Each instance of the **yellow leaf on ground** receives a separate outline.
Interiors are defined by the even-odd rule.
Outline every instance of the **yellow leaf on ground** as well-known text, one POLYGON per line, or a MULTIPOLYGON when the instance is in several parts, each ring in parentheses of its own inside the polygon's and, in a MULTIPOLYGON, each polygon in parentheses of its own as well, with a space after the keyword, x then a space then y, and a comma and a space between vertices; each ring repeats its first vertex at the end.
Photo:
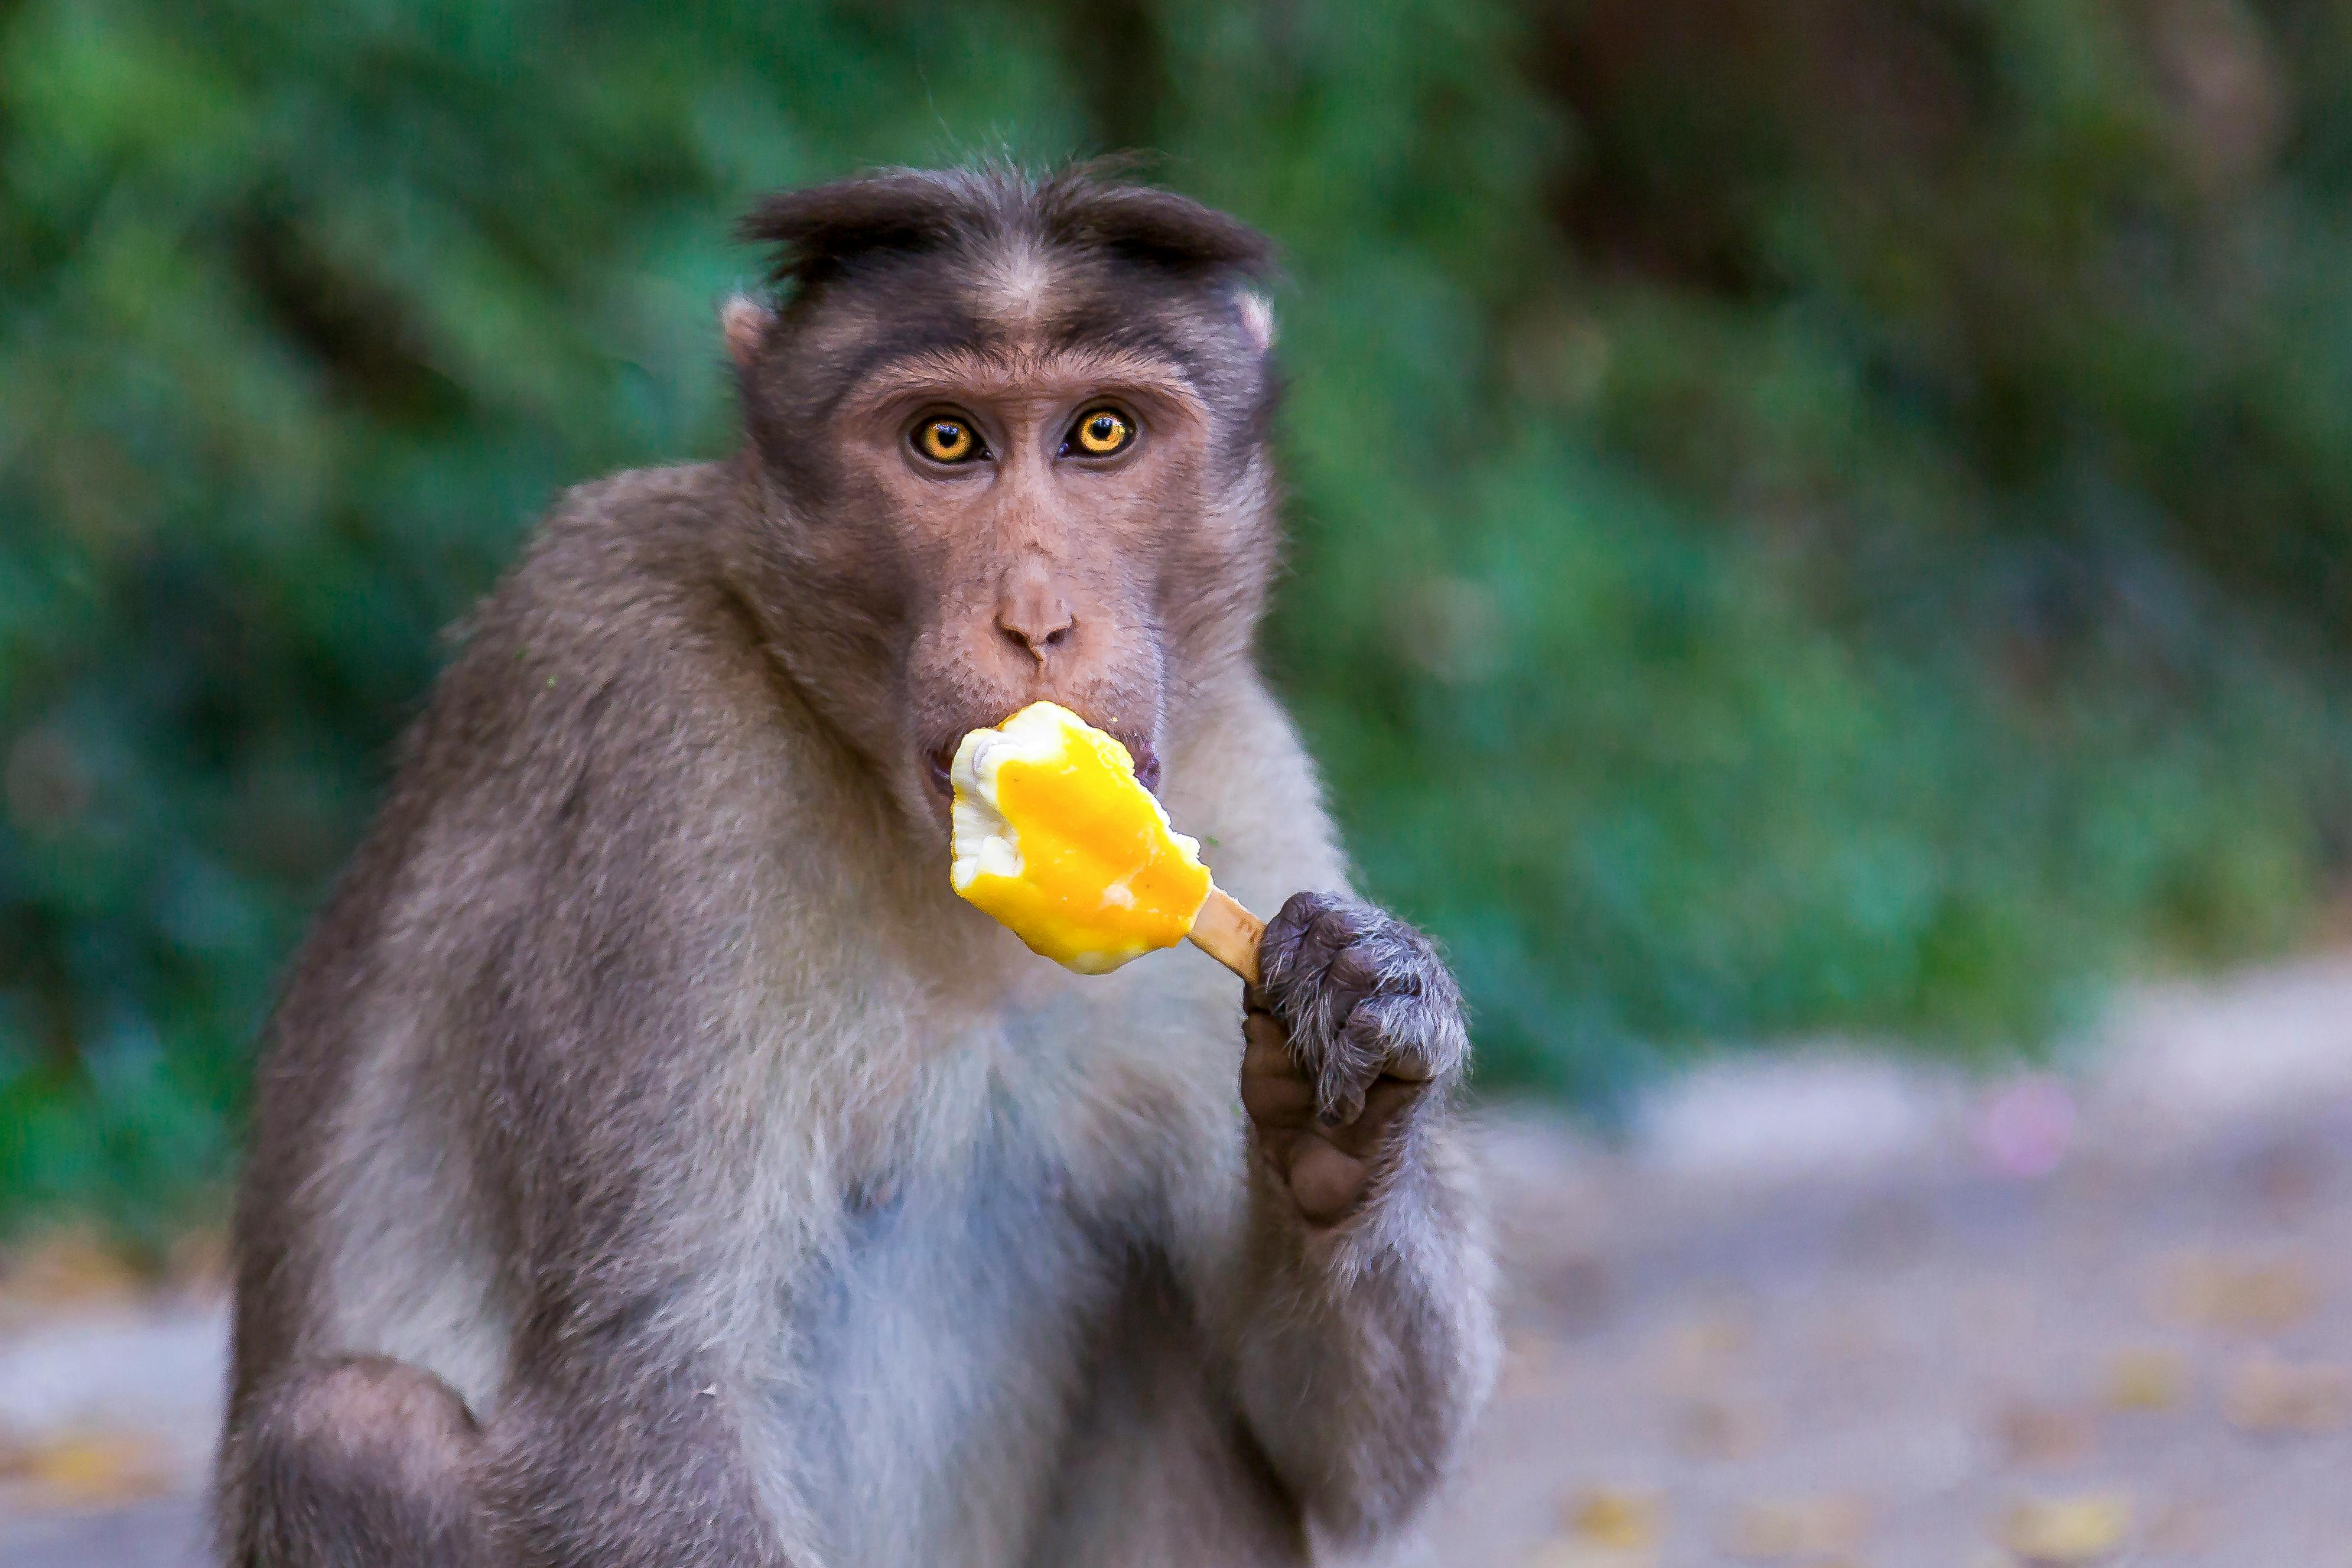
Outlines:
POLYGON ((2187 1359, 2178 1351, 2158 1347, 2137 1347, 2118 1351, 2108 1359, 2105 1381, 2105 1402, 2112 1410, 2147 1412, 2168 1410, 2182 1404, 2190 1379, 2187 1359))
POLYGON ((121 1502, 153 1495, 170 1483, 170 1473, 158 1444, 152 1438, 130 1434, 79 1434, 0 1452, 0 1477, 28 1483, 37 1493, 60 1503, 81 1505, 121 1502))
POLYGON ((2129 1500, 2117 1494, 2095 1494, 2069 1498, 2031 1500, 2015 1505, 2003 1519, 1997 1533, 2003 1547, 2030 1563, 2058 1567, 2095 1563, 2114 1553, 2122 1545, 2132 1523, 2129 1500))
POLYGON ((1620 1551, 1638 1551, 1654 1548, 1663 1529, 1663 1501, 1656 1493, 1596 1487, 1579 1493, 1568 1507, 1565 1517, 1570 1535, 1590 1545, 1620 1551))

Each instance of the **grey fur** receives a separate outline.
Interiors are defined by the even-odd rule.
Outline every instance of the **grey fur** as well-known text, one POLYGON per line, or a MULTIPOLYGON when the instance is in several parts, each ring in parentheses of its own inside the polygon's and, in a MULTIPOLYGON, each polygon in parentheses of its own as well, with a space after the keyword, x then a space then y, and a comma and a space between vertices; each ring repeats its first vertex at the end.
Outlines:
POLYGON ((1357 903, 1331 904, 1267 950, 1268 986, 1318 1088, 1415 1075, 1435 1089, 1379 1147, 1370 1190, 1338 1224, 1309 1225, 1276 1175, 1237 1095, 1239 1010, 1229 976, 1189 950, 1084 980, 1039 960, 948 890, 944 841, 919 769, 934 732, 1049 678, 1127 716, 1161 761, 1171 814, 1212 842, 1220 883, 1260 907, 1346 881, 1308 762, 1246 655, 1274 549, 1265 373, 1237 300, 1234 228, 1186 228, 1184 205, 985 175, 986 232, 941 218, 947 247, 838 252, 809 272, 767 319, 730 307, 753 438, 728 462, 617 476, 569 494, 478 614, 412 735, 383 812, 296 960, 263 1041, 239 1212, 233 1383, 217 1496, 224 1558, 236 1568, 423 1563, 615 1568, 1295 1564, 1399 1552, 1490 1380, 1495 1357, 1481 1215, 1444 1104, 1465 1049, 1450 981, 1427 946, 1357 903), (1207 452, 1157 497, 1170 525, 1080 609, 1094 650, 1058 674, 956 635, 960 584, 914 545, 886 552, 879 504, 821 447, 824 401, 905 297, 984 316, 975 276, 1004 295, 1100 314, 1132 281, 1135 321, 1187 357, 1207 452), (1369 983, 1307 941, 1329 918, 1353 923, 1369 983))

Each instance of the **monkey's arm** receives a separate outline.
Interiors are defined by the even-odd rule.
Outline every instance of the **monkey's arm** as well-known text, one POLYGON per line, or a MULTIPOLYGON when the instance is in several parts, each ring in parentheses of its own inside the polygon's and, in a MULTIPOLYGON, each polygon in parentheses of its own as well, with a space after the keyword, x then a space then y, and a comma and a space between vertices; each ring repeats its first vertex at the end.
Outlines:
POLYGON ((1259 1441, 1313 1521, 1339 1541, 1363 1543, 1407 1521, 1443 1474, 1490 1387, 1497 1357, 1490 1300, 1493 1272, 1476 1188, 1451 1123, 1450 1098, 1468 1055, 1457 991, 1433 952, 1418 934, 1370 905, 1328 895, 1299 895, 1270 923, 1261 955, 1265 980, 1249 997, 1243 1096, 1250 1116, 1249 1247, 1234 1330, 1241 1403, 1259 1441))
MULTIPOLYGON (((684 663, 676 636, 614 641, 671 651, 629 670, 584 671, 585 657, 563 664, 537 701, 576 703, 570 747, 524 730, 503 773, 486 773, 459 805, 496 832, 496 857, 466 906, 469 925, 445 951, 473 968, 461 1001, 467 1085, 458 1092, 481 1191, 500 1210, 513 1325, 505 1383, 485 1424, 482 1500, 516 1568, 808 1568, 805 1547, 787 1536, 799 1508, 759 1451, 761 1358, 782 1354, 809 1205, 778 1173, 812 1168, 798 1121, 777 1109, 791 1031, 761 1026, 763 980, 822 995, 806 973, 766 967, 743 933, 778 925, 759 844, 774 827, 746 805, 773 795, 778 767, 730 713, 759 710, 684 663)), ((493 630, 473 645, 452 683, 457 699, 521 662, 493 630)))
POLYGON ((1410 1520, 1446 1470, 1492 1382, 1496 1354, 1488 1296, 1491 1274, 1472 1189, 1444 1133, 1431 1131, 1411 1171, 1372 1195, 1358 1214, 1331 1231, 1308 1231, 1275 1177, 1261 1169, 1253 1175, 1253 1254, 1237 1348, 1242 1405, 1263 1447, 1312 1521, 1337 1541, 1363 1545, 1410 1520))

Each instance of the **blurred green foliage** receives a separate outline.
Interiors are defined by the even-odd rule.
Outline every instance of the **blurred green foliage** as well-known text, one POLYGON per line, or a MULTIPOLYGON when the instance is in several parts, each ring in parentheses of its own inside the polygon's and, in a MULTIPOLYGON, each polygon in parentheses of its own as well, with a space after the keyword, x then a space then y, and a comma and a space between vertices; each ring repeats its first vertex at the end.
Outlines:
POLYGON ((1445 936, 1475 1001, 1488 1079, 1603 1100, 1686 1042, 1827 1029, 1979 1050, 2044 1039, 2117 973, 2275 948, 2303 934, 2345 858, 2352 736, 2339 695, 2352 626, 2352 25, 2335 5, 2188 0, 1292 0, 1283 5, 550 4, 545 0, 0 0, 0 1215, 70 1204, 154 1226, 205 1201, 228 1160, 245 1052, 277 967, 365 817, 395 734, 428 689, 439 628, 484 589, 556 489, 616 466, 722 451, 730 433, 711 312, 759 264, 727 242, 729 220, 756 192, 884 163, 1156 148, 1160 178, 1260 222, 1286 244, 1294 285, 1281 301, 1295 546, 1268 652, 1323 758, 1370 887, 1445 936))

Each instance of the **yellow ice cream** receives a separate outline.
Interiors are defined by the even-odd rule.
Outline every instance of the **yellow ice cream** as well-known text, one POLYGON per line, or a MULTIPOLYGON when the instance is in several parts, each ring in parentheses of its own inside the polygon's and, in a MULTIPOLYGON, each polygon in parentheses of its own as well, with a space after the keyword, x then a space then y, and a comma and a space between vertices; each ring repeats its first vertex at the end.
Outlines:
POLYGON ((1210 891, 1211 879, 1191 837, 1173 832, 1164 810, 1135 777, 1132 758, 1121 743, 1056 704, 1040 701, 1022 710, 995 729, 972 730, 962 741, 952 763, 952 885, 958 893, 1006 925, 1033 950, 1082 973, 1098 973, 1184 940, 1210 891))

